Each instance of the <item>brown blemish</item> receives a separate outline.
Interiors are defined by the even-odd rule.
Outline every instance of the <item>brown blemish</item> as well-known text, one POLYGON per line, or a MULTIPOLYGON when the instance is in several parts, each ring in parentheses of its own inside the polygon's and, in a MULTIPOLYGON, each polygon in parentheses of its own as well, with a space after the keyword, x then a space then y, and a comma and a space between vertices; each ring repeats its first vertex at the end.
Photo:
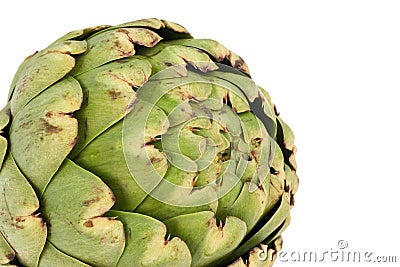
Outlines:
POLYGON ((79 137, 75 137, 70 144, 70 147, 74 147, 77 142, 78 138, 79 137))
POLYGON ((131 38, 129 31, 123 28, 119 28, 121 29, 116 30, 116 32, 122 33, 126 35, 127 39, 133 44, 135 44, 134 40, 131 38))
POLYGON ((159 40, 154 36, 152 37, 154 37, 151 42, 150 41, 149 47, 151 47, 155 46, 158 42, 159 40))
POLYGON ((223 225, 222 221, 220 221, 218 226, 218 230, 221 231, 223 231, 223 225))
POLYGON ((233 66, 235 68, 240 70, 242 69, 244 64, 244 60, 243 59, 239 57, 239 58, 234 61, 233 66))
POLYGON ((27 60, 31 58, 36 55, 39 51, 35 51, 33 54, 25 58, 27 59, 24 60, 27 60))
POLYGON ((252 150, 250 154, 251 159, 253 159, 257 162, 255 163, 259 163, 259 158, 257 153, 254 149, 253 152, 252 150))
POLYGON ((6 255, 6 258, 10 261, 14 260, 15 256, 15 254, 14 253, 10 253, 6 255))
POLYGON ((62 96, 62 97, 64 100, 68 100, 70 96, 68 93, 64 93, 62 96))
POLYGON ((134 41, 129 34, 129 31, 126 30, 122 28, 115 31, 118 33, 122 33, 125 35, 129 42, 131 42, 132 46, 133 46, 131 50, 123 50, 121 45, 119 41, 118 40, 113 42, 114 45, 117 51, 120 52, 120 56, 125 57, 131 56, 135 54, 134 46, 135 42, 134 41))
POLYGON ((117 100, 115 99, 121 98, 122 94, 123 93, 115 89, 111 89, 107 91, 109 92, 108 93, 112 100, 117 100))
MULTIPOLYGON (((264 188, 262 184, 261 183, 258 187, 259 190, 264 192, 264 188)), ((264 203, 264 201, 261 202, 264 203)))
POLYGON ((171 237, 170 233, 167 238, 164 240, 164 245, 166 246, 169 242, 171 237))
POLYGON ((169 62, 165 62, 164 64, 169 67, 172 66, 173 66, 173 64, 169 62))
POLYGON ((17 217, 15 218, 16 222, 25 222, 26 219, 21 217, 17 217))
POLYGON ((215 222, 215 217, 214 216, 206 222, 206 225, 209 227, 211 227, 215 225, 216 221, 215 222))
POLYGON ((290 206, 294 206, 295 205, 295 201, 294 194, 290 194, 290 206))
POLYGON ((86 227, 90 228, 94 226, 93 222, 91 220, 87 220, 89 221, 86 221, 83 225, 86 227))
POLYGON ((18 229, 24 229, 24 226, 17 224, 10 224, 13 226, 17 228, 18 229))
POLYGON ((40 120, 43 126, 43 128, 46 134, 56 134, 62 131, 63 129, 57 126, 53 125, 46 120, 42 118, 40 120))
POLYGON ((153 163, 154 164, 162 161, 162 158, 152 157, 150 159, 151 163, 153 163))
POLYGON ((100 197, 97 197, 89 200, 85 200, 83 203, 83 206, 89 206, 94 203, 99 201, 100 199, 100 197))
POLYGON ((121 45, 120 41, 119 40, 115 40, 113 43, 114 46, 118 48, 122 48, 121 45))
POLYGON ((117 80, 119 80, 127 84, 132 88, 136 86, 129 81, 111 72, 111 73, 106 74, 116 79, 117 80))
MULTIPOLYGON (((23 117, 20 118, 20 120, 25 120, 31 117, 31 114, 30 113, 26 113, 23 117)), ((11 110, 10 113, 7 112, 7 115, 10 116, 11 116, 11 110)), ((8 111, 8 110, 10 109, 6 110, 8 111)))
POLYGON ((44 115, 49 118, 53 117, 54 115, 55 114, 51 111, 48 112, 44 115))
POLYGON ((26 129, 30 128, 30 127, 33 123, 32 124, 32 120, 31 120, 27 122, 24 122, 24 123, 20 125, 20 128, 26 129))
POLYGON ((19 84, 20 85, 16 87, 14 93, 13 92, 13 97, 18 98, 22 95, 27 88, 30 83, 34 80, 33 77, 28 76, 24 76, 20 81, 19 84))
MULTIPOLYGON (((7 108, 5 112, 8 117, 10 118, 11 116, 11 108, 7 108)), ((29 115, 30 117, 30 114, 29 115)))

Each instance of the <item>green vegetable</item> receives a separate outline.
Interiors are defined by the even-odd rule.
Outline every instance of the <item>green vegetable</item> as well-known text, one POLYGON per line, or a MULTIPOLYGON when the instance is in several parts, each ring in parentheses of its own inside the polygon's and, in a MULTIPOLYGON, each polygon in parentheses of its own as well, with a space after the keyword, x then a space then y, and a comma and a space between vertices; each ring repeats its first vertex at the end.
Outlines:
POLYGON ((272 266, 281 245, 281 233, 291 221, 289 213, 298 184, 296 172, 294 137, 290 129, 278 116, 268 94, 251 80, 248 67, 240 57, 212 39, 194 39, 181 25, 157 19, 146 19, 115 26, 101 26, 71 32, 57 40, 47 48, 28 57, 19 68, 12 83, 7 106, 0 112, 0 233, 0 266, 272 266))

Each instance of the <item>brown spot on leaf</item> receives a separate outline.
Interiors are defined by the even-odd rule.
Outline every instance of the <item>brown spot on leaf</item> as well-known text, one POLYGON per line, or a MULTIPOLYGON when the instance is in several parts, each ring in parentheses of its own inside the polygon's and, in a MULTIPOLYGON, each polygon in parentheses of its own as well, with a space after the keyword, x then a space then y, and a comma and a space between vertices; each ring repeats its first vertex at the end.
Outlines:
POLYGON ((219 231, 223 231, 223 224, 221 220, 219 222, 218 229, 219 231))
MULTIPOLYGON (((258 187, 259 190, 264 192, 264 188, 262 184, 261 183, 258 187)), ((261 202, 264 203, 264 201, 261 202)))
POLYGON ((112 100, 117 100, 115 99, 121 98, 122 94, 121 92, 115 89, 112 89, 108 90, 108 93, 112 100))
POLYGON ((14 253, 10 253, 6 255, 6 258, 10 261, 11 261, 15 258, 15 254, 14 253))
POLYGON ((83 202, 83 206, 88 206, 94 203, 99 201, 100 199, 100 197, 95 197, 97 198, 91 198, 93 199, 86 200, 83 202))
POLYGON ((35 51, 33 54, 29 55, 26 59, 29 59, 39 53, 39 51, 35 51))
POLYGON ((21 217, 17 217, 15 218, 16 222, 25 222, 26 219, 21 217))
POLYGON ((169 242, 171 237, 170 233, 167 238, 164 240, 164 245, 166 246, 169 242))
POLYGON ((68 100, 70 97, 71 96, 67 93, 64 93, 62 96, 62 97, 64 100, 68 100))
POLYGON ((121 48, 121 44, 119 40, 115 40, 113 43, 114 46, 120 48, 121 48))
POLYGON ((212 217, 211 219, 206 222, 207 226, 209 227, 213 227, 216 223, 215 217, 212 217))
POLYGON ((32 124, 32 120, 25 122, 19 126, 21 127, 20 128, 26 129, 30 128, 30 127, 32 124))
MULTIPOLYGON (((106 74, 112 77, 117 80, 121 81, 127 84, 132 88, 136 86, 135 85, 131 83, 131 82, 126 79, 115 74, 111 72, 110 72, 106 74)), ((114 89, 113 89, 111 90, 116 90, 114 89)))
POLYGON ((131 37, 129 31, 123 28, 119 28, 121 29, 116 30, 116 32, 122 33, 126 35, 127 39, 133 44, 135 43, 131 37))
POLYGON ((50 111, 46 113, 45 116, 50 118, 54 116, 54 113, 51 111, 50 111))
POLYGON ((90 228, 94 226, 92 221, 91 220, 87 220, 89 221, 86 221, 83 225, 86 227, 90 228))
POLYGON ((240 68, 241 70, 244 64, 244 60, 243 59, 239 57, 238 59, 234 61, 233 66, 235 68, 240 70, 240 68))
POLYGON ((46 134, 56 134, 62 131, 63 129, 57 126, 53 125, 50 123, 45 119, 41 118, 40 120, 42 124, 44 130, 46 134))
POLYGON ((16 227, 18 229, 24 229, 24 226, 17 224, 12 224, 12 226, 16 227))
POLYGON ((154 163, 152 164, 157 163, 163 160, 162 158, 152 157, 150 159, 151 163, 154 163))
MULTIPOLYGON (((20 120, 25 120, 31 117, 31 114, 30 113, 26 113, 25 115, 20 118, 20 120)), ((9 115, 7 111, 7 115, 10 116, 11 114, 10 112, 9 115)), ((8 110, 10 110, 9 108, 8 110)))
POLYGON ((149 44, 148 47, 152 47, 156 45, 159 41, 154 35, 153 38, 149 44))
POLYGON ((75 137, 70 144, 71 147, 74 147, 77 142, 78 138, 79 137, 75 137))
POLYGON ((290 194, 290 206, 292 206, 292 208, 295 204, 295 195, 294 194, 290 194))

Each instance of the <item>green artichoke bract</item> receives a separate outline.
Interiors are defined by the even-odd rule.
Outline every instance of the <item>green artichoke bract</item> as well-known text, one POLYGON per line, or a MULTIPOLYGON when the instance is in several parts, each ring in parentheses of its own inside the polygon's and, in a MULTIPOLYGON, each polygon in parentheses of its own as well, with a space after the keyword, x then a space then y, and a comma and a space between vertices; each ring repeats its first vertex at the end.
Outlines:
POLYGON ((20 67, 12 83, 7 106, 0 112, 0 191, 0 266, 272 266, 282 242, 281 233, 290 222, 289 212, 298 184, 296 172, 294 137, 290 129, 278 116, 268 94, 251 80, 248 67, 240 57, 213 40, 195 39, 180 25, 159 19, 146 19, 115 26, 102 26, 70 32, 42 50, 27 58, 20 67))

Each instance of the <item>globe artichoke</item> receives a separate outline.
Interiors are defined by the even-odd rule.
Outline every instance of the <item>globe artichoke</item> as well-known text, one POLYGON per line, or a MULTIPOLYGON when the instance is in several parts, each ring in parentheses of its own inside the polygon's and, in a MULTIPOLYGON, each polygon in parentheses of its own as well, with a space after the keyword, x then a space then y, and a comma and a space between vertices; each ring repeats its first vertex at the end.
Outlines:
POLYGON ((0 191, 0 266, 271 266, 281 245, 281 233, 290 222, 289 213, 298 184, 296 172, 294 137, 290 129, 280 118, 268 94, 251 80, 248 67, 240 57, 213 40, 195 39, 179 24, 157 19, 146 19, 115 26, 101 26, 70 32, 42 50, 29 57, 21 64, 12 83, 7 106, 0 113, 0 191))

